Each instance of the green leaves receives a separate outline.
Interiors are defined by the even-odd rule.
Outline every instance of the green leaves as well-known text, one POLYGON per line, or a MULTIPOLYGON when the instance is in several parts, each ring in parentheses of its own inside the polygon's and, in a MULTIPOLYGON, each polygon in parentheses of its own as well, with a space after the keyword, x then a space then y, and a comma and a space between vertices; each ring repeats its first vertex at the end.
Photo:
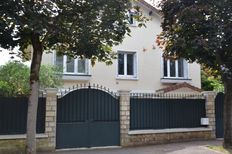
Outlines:
POLYGON ((224 87, 221 81, 221 79, 222 78, 218 77, 211 76, 207 74, 209 72, 201 71, 201 79, 202 89, 206 91, 224 91, 224 87))
POLYGON ((40 71, 40 89, 50 88, 54 88, 61 87, 63 85, 62 78, 62 69, 52 65, 42 65, 40 71))
POLYGON ((1 94, 5 95, 6 96, 20 96, 25 95, 29 93, 29 68, 21 63, 15 62, 10 62, 0 67, 0 88, 1 94))
POLYGON ((162 6, 163 20, 162 25, 163 31, 158 39, 159 45, 162 45, 165 51, 165 55, 169 55, 173 56, 183 57, 191 61, 195 61, 213 69, 221 72, 221 65, 232 71, 232 60, 228 65, 229 57, 232 57, 232 43, 231 45, 232 37, 232 29, 228 27, 232 27, 232 1, 223 1, 201 0, 169 0, 164 2, 160 5, 162 6))
MULTIPOLYGON (((5 65, 1 66, 0 67, 0 96, 24 96, 29 94, 29 72, 30 74, 29 67, 19 62, 13 61, 15 62, 10 62, 5 65)), ((55 88, 61 86, 62 86, 62 74, 60 73, 60 69, 54 66, 48 65, 43 65, 41 66, 40 77, 40 89, 51 88, 55 88)))
MULTIPOLYGON (((121 43, 125 35, 130 33, 129 24, 127 21, 128 17, 127 15, 128 10, 132 9, 131 2, 130 0, 89 0, 85 1, 75 0, 71 1, 63 0, 39 1, 29 0, 24 0, 18 1, 10 0, 0 2, 0 38, 1 36, 0 45, 1 47, 6 48, 14 47, 19 45, 22 52, 21 55, 24 55, 26 49, 30 44, 31 46, 32 34, 40 35, 39 37, 44 49, 48 50, 53 49, 62 54, 66 54, 70 56, 82 56, 94 60, 104 61, 108 63, 110 58, 113 59, 111 52, 107 49, 101 47, 105 45, 111 47, 120 43, 121 43)), ((141 13, 139 7, 136 6, 132 8, 136 11, 136 15, 135 17, 138 22, 138 27, 145 26, 146 19, 141 13)))
POLYGON ((124 37, 125 33, 129 32, 128 26, 126 13, 130 6, 130 0, 119 0, 109 1, 105 0, 71 1, 56 0, 48 1, 42 1, 24 0, 17 2, 12 0, 8 1, 4 1, 0 2, 1 9, 0 12, 0 37, 4 39, 0 40, 1 47, 5 48, 14 47, 18 45, 23 52, 31 42, 31 33, 39 35, 41 41, 44 49, 52 49, 60 50, 59 52, 63 54, 68 54, 71 56, 79 55, 87 58, 98 57, 98 60, 104 61, 106 57, 111 57, 111 54, 102 48, 102 44, 111 47, 121 42, 124 37))

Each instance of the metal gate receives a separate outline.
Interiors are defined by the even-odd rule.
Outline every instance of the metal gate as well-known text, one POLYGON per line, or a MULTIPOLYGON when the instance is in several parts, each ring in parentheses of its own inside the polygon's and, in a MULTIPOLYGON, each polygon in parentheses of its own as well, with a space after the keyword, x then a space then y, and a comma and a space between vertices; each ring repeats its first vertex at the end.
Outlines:
POLYGON ((120 144, 120 133, 119 110, 119 99, 115 94, 97 86, 95 87, 87 86, 89 87, 84 87, 72 91, 58 99, 57 103, 57 130, 56 149, 67 148, 91 147, 106 146, 116 146, 120 144))
POLYGON ((223 138, 224 131, 223 122, 223 115, 224 99, 224 94, 222 93, 218 93, 215 99, 215 108, 216 124, 216 137, 219 138, 223 138))

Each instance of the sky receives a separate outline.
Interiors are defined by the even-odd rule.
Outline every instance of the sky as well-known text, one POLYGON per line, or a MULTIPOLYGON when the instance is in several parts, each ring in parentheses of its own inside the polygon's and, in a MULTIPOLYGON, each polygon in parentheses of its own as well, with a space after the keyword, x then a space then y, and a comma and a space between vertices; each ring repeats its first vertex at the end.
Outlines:
MULTIPOLYGON (((0 48, 0 65, 3 65, 10 61, 14 60, 21 61, 21 59, 15 55, 14 54, 14 59, 11 59, 12 55, 8 53, 11 52, 2 48, 0 48)), ((31 64, 28 62, 23 63, 29 66, 31 64)), ((17 52, 18 49, 17 48, 12 51, 17 52)))

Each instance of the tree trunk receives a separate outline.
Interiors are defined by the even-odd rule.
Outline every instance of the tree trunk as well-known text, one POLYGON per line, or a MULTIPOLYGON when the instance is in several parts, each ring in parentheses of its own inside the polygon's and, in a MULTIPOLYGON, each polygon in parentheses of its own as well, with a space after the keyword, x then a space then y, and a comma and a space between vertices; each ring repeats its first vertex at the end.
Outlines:
POLYGON ((228 77, 225 77, 224 80, 225 93, 224 108, 224 147, 231 150, 232 148, 232 78, 228 77))
POLYGON ((39 39, 39 35, 33 33, 31 36, 31 38, 33 49, 33 54, 31 66, 30 71, 30 92, 28 102, 27 124, 27 130, 26 149, 26 153, 29 154, 36 154, 36 136, 35 138, 36 133, 36 129, 37 111, 38 104, 39 90, 39 74, 42 57, 42 55, 43 49, 42 44, 39 39))

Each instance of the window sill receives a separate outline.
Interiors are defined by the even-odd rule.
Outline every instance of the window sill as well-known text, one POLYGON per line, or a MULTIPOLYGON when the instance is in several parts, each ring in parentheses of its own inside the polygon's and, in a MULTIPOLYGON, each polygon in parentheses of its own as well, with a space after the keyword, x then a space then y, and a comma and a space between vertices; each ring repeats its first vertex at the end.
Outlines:
POLYGON ((180 83, 187 82, 188 83, 192 81, 192 79, 182 78, 161 78, 161 83, 180 83))
POLYGON ((78 74, 63 74, 63 80, 77 80, 86 81, 90 80, 91 76, 92 75, 78 74))
POLYGON ((138 27, 138 25, 136 24, 130 24, 129 27, 138 27))
POLYGON ((126 80, 137 81, 140 80, 136 77, 116 77, 116 80, 126 80))
POLYGON ((176 133, 191 132, 207 131, 212 131, 212 129, 211 128, 199 127, 197 128, 181 128, 165 129, 160 129, 154 130, 156 129, 144 130, 132 130, 127 133, 130 135, 149 134, 154 134, 169 133, 176 133))

